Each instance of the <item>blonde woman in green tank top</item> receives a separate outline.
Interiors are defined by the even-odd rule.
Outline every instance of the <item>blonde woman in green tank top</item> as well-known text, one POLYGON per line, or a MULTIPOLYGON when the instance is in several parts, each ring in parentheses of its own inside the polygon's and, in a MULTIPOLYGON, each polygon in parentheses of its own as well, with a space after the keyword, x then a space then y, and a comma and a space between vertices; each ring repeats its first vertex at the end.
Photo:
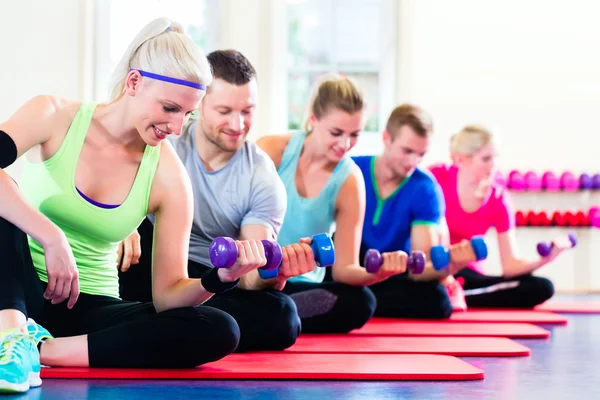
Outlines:
POLYGON ((34 97, 0 125, 0 167, 5 168, 31 149, 18 186, 0 168, 0 377, 0 392, 22 392, 40 384, 40 364, 52 366, 136 368, 186 368, 217 360, 234 351, 239 341, 239 329, 234 319, 225 312, 201 305, 212 296, 235 287, 239 277, 265 264, 264 250, 254 241, 237 241, 241 256, 232 268, 211 270, 200 279, 188 279, 187 258, 193 210, 189 178, 171 145, 164 140, 168 135, 180 135, 182 126, 201 101, 212 78, 206 58, 178 24, 161 17, 145 26, 132 42, 115 71, 115 84, 110 103, 90 104, 47 96, 34 97), (116 247, 150 214, 156 215, 155 244, 152 263, 153 303, 124 302, 118 297, 116 247))

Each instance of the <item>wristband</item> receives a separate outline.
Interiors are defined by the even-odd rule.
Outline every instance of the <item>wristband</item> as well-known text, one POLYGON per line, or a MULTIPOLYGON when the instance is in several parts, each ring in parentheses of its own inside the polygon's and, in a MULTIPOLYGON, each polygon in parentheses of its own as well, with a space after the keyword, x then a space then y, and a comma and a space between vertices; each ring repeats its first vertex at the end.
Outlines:
POLYGON ((236 281, 230 282, 222 282, 218 274, 218 268, 212 268, 202 275, 201 282, 205 290, 212 293, 222 293, 232 289, 236 287, 240 281, 240 277, 236 281))

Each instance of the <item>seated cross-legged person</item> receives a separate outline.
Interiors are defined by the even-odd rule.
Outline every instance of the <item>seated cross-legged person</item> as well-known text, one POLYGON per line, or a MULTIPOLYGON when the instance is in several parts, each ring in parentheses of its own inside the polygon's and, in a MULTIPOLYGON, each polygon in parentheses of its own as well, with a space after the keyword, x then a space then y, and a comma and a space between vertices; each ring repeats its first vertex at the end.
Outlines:
POLYGON ((531 308, 553 297, 554 289, 552 282, 546 278, 533 276, 532 273, 551 262, 562 252, 571 245, 570 240, 564 235, 555 239, 549 253, 536 259, 527 260, 518 256, 515 235, 515 220, 510 194, 495 178, 495 164, 496 152, 492 133, 483 126, 477 125, 469 125, 451 138, 451 154, 453 161, 452 165, 437 164, 430 167, 431 171, 441 185, 447 206, 445 214, 451 243, 455 243, 475 235, 484 235, 492 226, 496 230, 500 259, 503 272, 502 276, 489 276, 485 275, 485 261, 473 262, 466 268, 457 273, 457 279, 463 281, 466 302, 468 306, 492 308, 531 308))
MULTIPOLYGON (((367 250, 376 249, 384 255, 389 252, 402 251, 408 253, 412 251, 422 251, 429 257, 432 246, 439 245, 443 232, 444 200, 439 186, 431 174, 418 165, 428 149, 433 130, 431 118, 424 110, 409 104, 397 106, 390 114, 383 135, 384 151, 378 156, 354 156, 354 160, 361 170, 365 181, 366 199, 366 213, 363 227, 360 257, 362 261, 367 250)), ((465 241, 450 248, 451 262, 449 267, 438 272, 434 270, 429 261, 423 274, 406 273, 369 286, 377 298, 377 309, 374 315, 384 317, 436 319, 448 318, 453 311, 464 308, 464 298, 455 287, 460 287, 453 279, 451 274, 462 268, 475 257, 469 243, 465 241)))
POLYGON ((387 254, 381 267, 377 273, 368 273, 360 266, 359 259, 360 240, 365 206, 364 183, 360 171, 347 153, 356 143, 364 124, 364 105, 362 95, 351 79, 336 76, 326 78, 318 83, 309 105, 309 115, 303 132, 291 134, 263 137, 257 142, 273 159, 287 191, 287 211, 278 240, 283 245, 294 243, 300 238, 322 233, 336 233, 333 238, 336 256, 331 272, 333 282, 325 281, 326 270, 320 266, 306 274, 290 279, 284 289, 295 300, 302 322, 302 331, 312 333, 345 332, 362 327, 372 316, 376 306, 375 296, 367 286, 404 272, 406 268, 407 255, 400 251, 387 254))
POLYGON ((53 367, 132 368, 190 368, 219 359, 231 353, 238 346, 240 332, 236 321, 225 312, 203 304, 216 293, 234 287, 240 277, 256 267, 255 259, 261 255, 249 248, 249 259, 255 263, 237 264, 228 270, 214 270, 191 280, 187 273, 187 252, 192 221, 192 197, 188 190, 189 179, 176 154, 160 132, 179 133, 189 113, 198 107, 213 76, 206 58, 178 24, 163 17, 146 25, 133 40, 116 69, 113 96, 109 102, 100 104, 40 95, 25 103, 6 121, 0 123, 0 375, 0 392, 26 392, 30 387, 41 385, 40 365, 53 367), (151 256, 153 302, 131 302, 120 299, 115 257, 117 246, 150 214, 156 215, 156 245, 151 256), (18 187, 4 170, 19 158, 25 160, 18 187), (180 106, 175 112, 165 112, 162 108, 174 103, 180 106))
MULTIPOLYGON (((197 117, 193 117, 183 130, 181 136, 169 135, 168 142, 173 145, 191 180, 191 189, 194 199, 194 217, 190 239, 188 269, 191 277, 201 276, 212 268, 209 252, 209 248, 214 239, 222 235, 236 240, 248 241, 265 256, 261 240, 276 240, 286 212, 286 194, 272 161, 256 144, 246 140, 257 106, 257 84, 256 73, 250 62, 239 52, 233 50, 213 51, 207 56, 215 78, 200 106, 197 117)), ((263 280, 255 269, 241 278, 238 287, 212 297, 206 304, 231 314, 238 323, 242 335, 236 351, 282 350, 294 344, 300 332, 301 326, 295 303, 281 290, 289 277, 309 272, 315 268, 308 242, 302 239, 283 247, 284 260, 277 277, 263 280)), ((151 258, 156 220, 149 216, 129 240, 124 242, 120 268, 121 296, 129 300, 151 300, 151 258)), ((263 257, 258 266, 263 266, 267 260, 263 257)))

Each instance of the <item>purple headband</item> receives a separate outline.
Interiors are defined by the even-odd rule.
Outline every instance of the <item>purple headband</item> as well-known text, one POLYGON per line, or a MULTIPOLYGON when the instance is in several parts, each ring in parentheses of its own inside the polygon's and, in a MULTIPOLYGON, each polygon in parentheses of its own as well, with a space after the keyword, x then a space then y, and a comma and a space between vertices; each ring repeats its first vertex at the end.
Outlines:
POLYGON ((149 78, 163 81, 190 87, 200 90, 206 90, 206 86, 202 84, 189 81, 166 76, 152 73, 138 69, 130 68, 130 71, 134 70, 138 71, 141 75, 149 78))

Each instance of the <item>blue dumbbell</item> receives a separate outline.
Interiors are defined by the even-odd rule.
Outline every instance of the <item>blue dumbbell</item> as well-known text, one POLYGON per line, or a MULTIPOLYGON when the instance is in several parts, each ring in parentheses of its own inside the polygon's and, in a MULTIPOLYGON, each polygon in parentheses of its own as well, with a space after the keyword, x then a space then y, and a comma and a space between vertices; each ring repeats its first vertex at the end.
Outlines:
MULTIPOLYGON (((431 261, 433 266, 435 270, 439 271, 445 268, 447 268, 450 263, 450 255, 449 250, 447 247, 440 245, 431 247, 431 261)), ((488 255, 488 249, 483 236, 475 236, 471 238, 471 245, 476 257, 476 261, 478 261, 486 259, 488 255)))
MULTIPOLYGON (((329 267, 335 264, 335 250, 333 242, 327 233, 321 233, 313 236, 310 245, 314 255, 316 265, 319 267, 329 267)), ((268 279, 276 277, 278 274, 278 268, 281 262, 277 263, 277 267, 269 270, 259 269, 259 274, 262 279, 268 279)))

